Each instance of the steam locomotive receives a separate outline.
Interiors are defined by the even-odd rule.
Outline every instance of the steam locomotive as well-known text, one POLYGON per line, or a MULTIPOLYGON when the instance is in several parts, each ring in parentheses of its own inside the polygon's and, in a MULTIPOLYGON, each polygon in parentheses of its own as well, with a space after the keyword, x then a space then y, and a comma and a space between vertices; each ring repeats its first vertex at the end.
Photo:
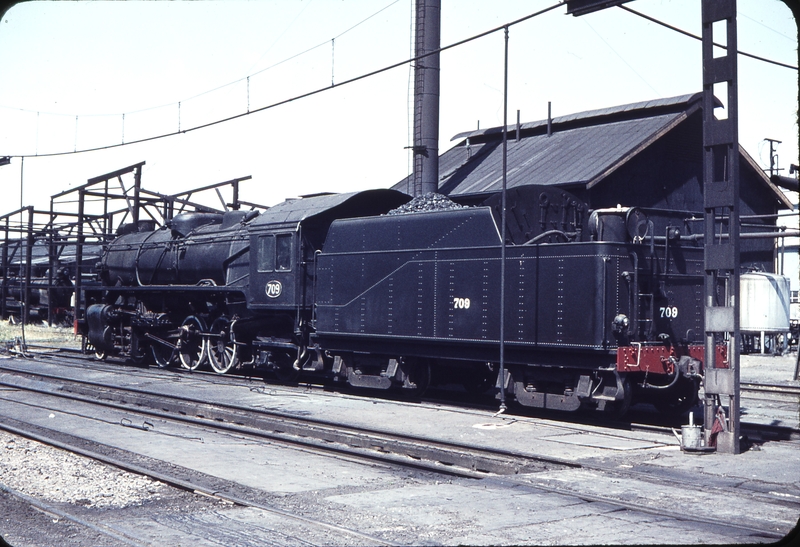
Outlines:
POLYGON ((501 230, 501 195, 493 195, 478 205, 419 206, 418 199, 392 190, 373 190, 348 194, 321 194, 287 201, 262 212, 191 213, 177 216, 162 230, 134 230, 108 244, 98 264, 99 285, 86 292, 86 312, 80 328, 99 355, 120 354, 140 362, 151 358, 161 367, 178 364, 190 370, 207 364, 219 374, 245 366, 263 367, 285 382, 313 374, 359 387, 420 393, 431 384, 460 384, 474 393, 494 388, 523 406, 571 411, 585 408, 621 414, 634 402, 650 402, 663 412, 681 413, 695 404, 703 369, 703 249, 693 231, 702 225, 692 213, 622 207, 592 211, 573 195, 553 187, 529 185, 508 190, 506 230, 501 230), (501 343, 504 354, 503 375, 499 374, 501 343))

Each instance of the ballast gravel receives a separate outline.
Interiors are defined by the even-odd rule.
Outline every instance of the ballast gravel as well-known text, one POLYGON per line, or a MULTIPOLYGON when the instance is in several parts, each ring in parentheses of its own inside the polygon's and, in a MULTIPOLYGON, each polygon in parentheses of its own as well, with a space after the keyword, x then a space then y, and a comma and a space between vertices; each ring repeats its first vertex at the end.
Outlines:
POLYGON ((146 501, 159 499, 164 484, 149 478, 130 473, 87 458, 4 432, 0 432, 0 484, 32 497, 55 503, 66 503, 99 508, 120 508, 141 504, 146 501))

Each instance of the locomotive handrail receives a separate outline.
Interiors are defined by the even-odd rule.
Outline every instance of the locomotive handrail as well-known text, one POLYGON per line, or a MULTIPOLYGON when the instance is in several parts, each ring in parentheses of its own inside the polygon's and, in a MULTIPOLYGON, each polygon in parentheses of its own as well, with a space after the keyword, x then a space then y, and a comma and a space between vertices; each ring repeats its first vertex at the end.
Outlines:
POLYGON ((193 291, 197 292, 220 293, 242 293, 242 287, 216 286, 193 285, 175 284, 169 285, 154 285, 132 286, 119 286, 103 285, 93 288, 98 290, 109 291, 117 293, 124 292, 144 292, 150 290, 155 291, 174 291, 181 288, 189 288, 193 291))
MULTIPOLYGON (((139 260, 145 243, 159 231, 154 231, 149 234, 140 242, 139 247, 137 251, 136 258, 134 264, 134 269, 136 277, 137 284, 140 286, 145 286, 141 281, 139 273, 139 260)), ((162 255, 166 252, 167 248, 165 245, 162 255)), ((152 275, 155 275, 156 269, 155 267, 152 275)), ((160 259, 157 265, 160 265, 162 259, 160 259)), ((151 276, 151 282, 153 277, 151 276)))
POLYGON ((311 300, 313 304, 312 308, 311 323, 311 328, 316 329, 317 298, 318 269, 318 257, 322 252, 321 248, 314 251, 313 266, 312 298, 311 300))
MULTIPOLYGON (((633 335, 637 340, 640 336, 642 321, 640 314, 640 298, 639 294, 640 290, 639 279, 639 258, 638 253, 635 252, 631 253, 633 259, 633 287, 631 287, 631 300, 633 308, 633 319, 634 331, 633 335)), ((639 347, 641 348, 641 343, 639 343, 639 347)))
POLYGON ((540 240, 553 235, 559 235, 565 239, 565 243, 569 242, 569 239, 577 236, 579 234, 576 232, 564 232, 560 230, 549 230, 538 235, 526 242, 521 245, 531 245, 536 244, 540 240))
POLYGON ((245 254, 250 252, 250 245, 248 245, 230 255, 225 259, 223 260, 222 265, 223 269, 227 268, 230 263, 239 258, 245 254))
POLYGON ((636 359, 636 367, 639 368, 640 366, 642 343, 640 342, 631 342, 630 344, 631 346, 635 346, 637 350, 636 359))
POLYGON ((245 273, 239 277, 229 282, 226 282, 226 286, 229 286, 234 284, 237 282, 249 277, 250 273, 245 273))

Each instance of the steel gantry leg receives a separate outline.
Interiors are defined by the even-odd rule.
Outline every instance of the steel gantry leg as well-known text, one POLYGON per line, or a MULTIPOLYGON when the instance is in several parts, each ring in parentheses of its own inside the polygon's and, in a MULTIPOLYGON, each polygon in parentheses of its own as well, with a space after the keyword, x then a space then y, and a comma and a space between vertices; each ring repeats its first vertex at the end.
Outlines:
POLYGON ((703 180, 705 235, 704 269, 705 273, 705 401, 704 424, 706 445, 717 447, 719 452, 736 454, 740 452, 739 431, 739 385, 740 379, 739 356, 739 269, 740 265, 739 230, 739 169, 736 6, 736 0, 702 0, 703 98, 703 180), (718 344, 727 344, 727 361, 716 352, 718 344), (726 102, 723 113, 715 116, 715 109, 720 107, 715 92, 726 102), (727 48, 714 47, 715 42, 727 48))

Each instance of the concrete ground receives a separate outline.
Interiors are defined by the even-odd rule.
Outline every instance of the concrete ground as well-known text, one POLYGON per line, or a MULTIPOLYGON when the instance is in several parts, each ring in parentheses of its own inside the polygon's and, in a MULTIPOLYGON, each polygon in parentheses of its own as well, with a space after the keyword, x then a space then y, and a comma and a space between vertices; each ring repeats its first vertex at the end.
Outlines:
MULTIPOLYGON (((263 491, 263 502, 335 523, 399 544, 427 545, 546 544, 718 544, 770 542, 775 540, 723 528, 722 523, 769 524, 776 534, 788 534, 800 517, 800 444, 770 441, 738 455, 681 452, 677 438, 657 432, 614 429, 533 416, 515 416, 435 404, 417 404, 266 385, 256 380, 221 386, 200 375, 176 374, 166 381, 162 375, 130 375, 129 382, 143 388, 268 409, 360 426, 585 463, 583 468, 479 480, 447 479, 428 473, 404 471, 338 459, 157 421, 148 430, 120 427, 122 419, 133 419, 126 412, 109 410, 98 416, 76 403, 54 409, 41 400, 34 406, 20 393, 3 392, 0 402, 0 414, 135 452, 263 491), (705 526, 658 514, 665 509, 706 517, 705 526), (606 494, 633 507, 625 510, 595 499, 606 494)), ((323 535, 254 510, 218 505, 184 513, 165 511, 162 502, 146 512, 147 502, 136 511, 102 511, 102 518, 117 530, 148 538, 151 544, 194 545, 238 545, 293 544, 305 538, 312 544, 352 544, 352 540, 323 535)), ((796 355, 742 357, 741 381, 800 385, 793 377, 796 355)), ((742 406, 746 420, 800 427, 799 405, 773 405, 750 399, 742 406)), ((52 362, 17 361, 28 370, 65 372, 52 362)), ((97 380, 119 376, 101 372, 87 373, 97 380)), ((83 511, 86 518, 100 518, 101 512, 83 511)))

